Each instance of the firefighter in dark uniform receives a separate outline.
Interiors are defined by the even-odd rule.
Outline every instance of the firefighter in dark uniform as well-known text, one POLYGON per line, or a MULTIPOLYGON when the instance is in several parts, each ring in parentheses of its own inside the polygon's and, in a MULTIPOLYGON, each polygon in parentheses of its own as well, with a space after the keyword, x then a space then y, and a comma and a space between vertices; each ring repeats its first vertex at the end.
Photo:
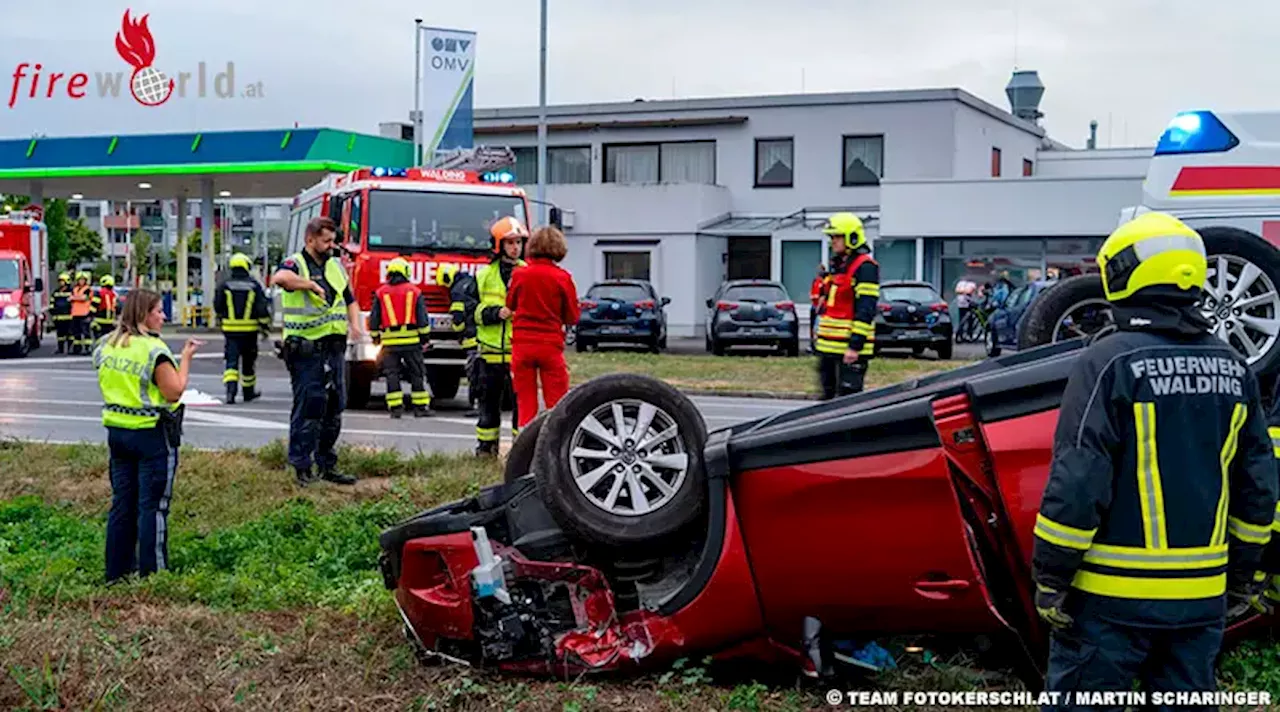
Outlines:
POLYGON ((92 347, 91 327, 93 312, 93 289, 90 283, 91 275, 85 271, 79 271, 76 275, 76 281, 72 288, 70 299, 71 304, 72 348, 72 354, 89 354, 92 347))
POLYGON ((1196 307, 1207 274, 1204 246, 1199 234, 1168 214, 1152 212, 1121 225, 1104 243, 1098 256, 1106 298, 1115 306, 1117 330, 1099 337, 1078 357, 1063 393, 1050 473, 1034 530, 1033 572, 1037 613, 1052 627, 1047 691, 1130 691, 1137 680, 1147 692, 1217 690, 1214 668, 1229 610, 1263 609, 1260 557, 1269 539, 1277 497, 1277 475, 1258 383, 1242 357, 1211 333, 1212 325, 1196 307))
POLYGON ((479 295, 475 278, 470 274, 459 270, 457 265, 447 264, 440 267, 437 272, 437 284, 448 289, 451 303, 450 310, 453 331, 461 336, 460 344, 466 354, 466 370, 468 385, 468 402, 470 410, 466 413, 467 417, 476 417, 480 414, 475 405, 482 400, 482 360, 478 357, 477 348, 475 310, 479 302, 479 295))
POLYGON ((817 331, 816 349, 819 355, 819 378, 825 400, 862 391, 869 364, 875 353, 875 317, 880 294, 878 265, 871 256, 862 221, 853 213, 841 212, 832 215, 822 229, 831 239, 831 262, 826 281, 826 294, 819 301, 820 312, 817 331))
MULTIPOLYGON (((1271 527, 1272 532, 1271 539, 1264 550, 1262 567, 1266 581, 1265 596, 1270 607, 1280 603, 1280 502, 1276 507, 1271 527)), ((1278 470, 1280 470, 1280 383, 1277 383, 1268 418, 1268 431, 1274 456, 1277 460, 1278 470)))
MULTIPOLYGON (((514 268, 525 265, 521 257, 523 245, 529 234, 524 225, 515 217, 504 217, 496 222, 490 230, 494 243, 493 261, 481 270, 476 278, 480 299, 475 311, 478 351, 482 364, 483 399, 476 429, 478 443, 476 454, 482 457, 496 457, 499 453, 499 439, 503 397, 511 392, 512 312, 506 305, 507 290, 514 268)), ((513 404, 512 421, 513 434, 517 431, 518 413, 513 404)))
POLYGON ((63 271, 58 277, 59 284, 57 290, 52 294, 51 315, 54 322, 57 338, 57 354, 70 353, 73 349, 71 305, 71 275, 63 271))
POLYGON ((114 290, 114 278, 110 275, 104 275, 100 278, 98 289, 94 291, 91 304, 93 312, 93 340, 95 341, 105 335, 114 331, 117 319, 118 303, 118 297, 114 290))
POLYGON ((419 289, 409 281, 409 264, 404 258, 396 257, 387 266, 387 281, 374 292, 369 320, 371 338, 382 346, 382 365, 387 385, 386 402, 392 418, 399 419, 404 411, 404 395, 401 385, 401 373, 409 380, 411 405, 415 417, 431 416, 430 395, 425 382, 424 346, 429 343, 430 325, 425 300, 419 289))
POLYGON ((269 300, 263 287, 250 273, 251 263, 249 257, 237 252, 229 260, 230 275, 216 286, 213 307, 219 319, 224 339, 225 367, 223 377, 227 404, 234 404, 239 386, 243 386, 244 403, 250 402, 261 396, 256 387, 256 368, 259 335, 270 328, 269 300))

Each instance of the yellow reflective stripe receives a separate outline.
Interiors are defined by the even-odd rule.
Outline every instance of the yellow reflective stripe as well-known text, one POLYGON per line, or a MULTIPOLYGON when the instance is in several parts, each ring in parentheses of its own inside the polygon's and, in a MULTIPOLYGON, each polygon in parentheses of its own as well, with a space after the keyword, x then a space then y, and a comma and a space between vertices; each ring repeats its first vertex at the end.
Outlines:
POLYGON ((483 428, 477 427, 476 430, 477 439, 483 442, 491 442, 499 440, 499 428, 483 428))
POLYGON ((1265 545, 1271 540, 1271 529, 1269 525, 1258 525, 1243 521, 1235 517, 1228 517, 1227 531, 1231 535, 1245 542, 1261 545, 1265 545))
POLYGON ((1228 551, 1226 546, 1175 548, 1155 550, 1146 550, 1136 547, 1122 547, 1095 545, 1084 556, 1084 562, 1116 568, 1146 570, 1191 570, 1221 567, 1228 565, 1228 551))
POLYGON ((1088 550, 1096 533, 1097 529, 1087 530, 1071 527, 1054 521, 1038 513, 1036 519, 1036 523, 1033 531, 1036 536, 1056 545, 1080 550, 1088 550))
POLYGON ((880 286, 877 284, 866 284, 858 283, 854 289, 855 295, 861 297, 863 296, 880 297, 880 286))
POLYGON ((239 380, 239 372, 235 369, 228 369, 224 371, 223 378, 223 383, 231 383, 239 380))
POLYGON ((1271 427, 1267 429, 1272 442, 1273 448, 1273 453, 1275 457, 1280 458, 1280 427, 1271 427))
POLYGON ((403 392, 399 391, 392 391, 387 393, 385 400, 388 406, 392 408, 402 406, 404 398, 403 392))
POLYGON ((424 391, 422 392, 411 392, 411 402, 415 405, 429 405, 430 401, 430 394, 424 391))
POLYGON ((1138 463, 1137 478, 1145 548, 1167 548, 1168 542, 1164 512, 1162 488, 1158 460, 1154 403, 1134 403, 1134 413, 1136 426, 1138 463))
POLYGON ((1187 600, 1210 598, 1224 595, 1226 590, 1226 573, 1202 577, 1180 578, 1160 578, 1120 576, 1081 570, 1075 576, 1071 585, 1078 590, 1105 596, 1130 599, 1187 600))
POLYGON ((854 333, 869 336, 874 334, 875 330, 875 326, 870 323, 859 321, 854 321, 851 330, 854 333))
POLYGON ((1220 453, 1220 462, 1221 486, 1219 500, 1216 511, 1214 531, 1210 543, 1217 544, 1225 543, 1226 539, 1228 505, 1229 495, 1229 469, 1238 448, 1238 436, 1246 418, 1247 410, 1243 403, 1237 403, 1234 408, 1230 424, 1230 430, 1220 453))
POLYGON ((1273 521, 1271 527, 1272 531, 1280 531, 1280 502, 1278 502, 1275 511, 1273 521))

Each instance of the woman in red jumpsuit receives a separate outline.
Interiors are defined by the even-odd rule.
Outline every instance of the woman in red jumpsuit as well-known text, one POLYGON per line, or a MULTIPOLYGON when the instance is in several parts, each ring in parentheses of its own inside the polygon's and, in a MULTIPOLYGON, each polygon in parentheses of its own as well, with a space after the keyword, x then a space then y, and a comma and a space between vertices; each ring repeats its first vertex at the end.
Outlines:
POLYGON ((572 275, 557 265, 567 255, 567 244, 563 233, 555 227, 542 227, 535 231, 526 244, 527 264, 513 272, 508 290, 507 307, 512 311, 512 376, 519 418, 518 427, 523 429, 538 412, 538 384, 541 379, 543 400, 548 409, 553 408, 569 389, 569 372, 564 358, 565 328, 579 321, 578 299, 572 275))

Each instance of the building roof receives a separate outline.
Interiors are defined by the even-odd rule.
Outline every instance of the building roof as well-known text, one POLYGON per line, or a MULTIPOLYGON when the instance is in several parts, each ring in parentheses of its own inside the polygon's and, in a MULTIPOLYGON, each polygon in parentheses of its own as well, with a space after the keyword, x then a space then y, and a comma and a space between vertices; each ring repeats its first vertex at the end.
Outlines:
POLYGON ((39 182, 44 197, 67 197, 78 193, 89 199, 172 199, 181 194, 199 198, 202 178, 212 178, 217 191, 229 190, 234 197, 290 197, 328 174, 370 165, 411 167, 414 149, 411 142, 326 128, 288 129, 10 139, 0 140, 0 193, 31 194, 33 182, 39 182), (139 188, 139 182, 149 183, 150 189, 139 188))
MULTIPOLYGON (((685 112, 727 111, 767 108, 920 102, 957 101, 1005 123, 1042 138, 1047 134, 1043 128, 1014 116, 1010 113, 960 88, 932 88, 928 89, 774 95, 667 100, 649 100, 639 99, 629 102, 553 105, 546 107, 549 119, 560 117, 612 116, 641 113, 673 114, 685 112)), ((535 127, 539 112, 538 106, 495 108, 476 108, 472 114, 478 130, 496 124, 534 121, 535 127)))

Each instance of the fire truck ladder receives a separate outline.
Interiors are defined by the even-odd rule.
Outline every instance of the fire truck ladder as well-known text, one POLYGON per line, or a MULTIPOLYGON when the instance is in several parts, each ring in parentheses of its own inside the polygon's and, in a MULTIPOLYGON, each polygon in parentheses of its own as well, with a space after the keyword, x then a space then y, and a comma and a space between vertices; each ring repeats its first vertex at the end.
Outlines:
POLYGON ((497 147, 482 146, 470 149, 459 149, 440 156, 432 162, 432 168, 481 172, 495 171, 515 165, 516 159, 513 150, 508 147, 497 147))

